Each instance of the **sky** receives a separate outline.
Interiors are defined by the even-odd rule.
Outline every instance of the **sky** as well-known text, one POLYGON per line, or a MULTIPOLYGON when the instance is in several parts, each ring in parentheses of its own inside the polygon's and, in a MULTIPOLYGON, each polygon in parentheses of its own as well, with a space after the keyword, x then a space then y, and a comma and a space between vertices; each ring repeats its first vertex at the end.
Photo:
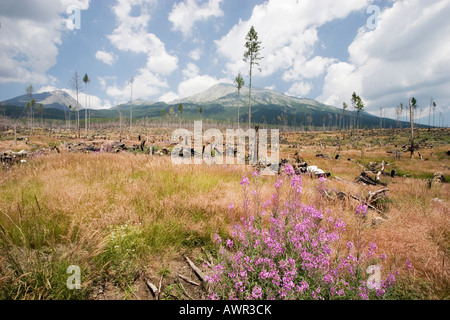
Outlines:
POLYGON ((418 122, 433 125, 433 116, 429 112, 431 99, 436 102, 434 124, 450 125, 450 0, 157 0, 0 0, 0 101, 24 94, 27 86, 32 84, 37 93, 61 88, 74 96, 69 82, 76 71, 82 78, 86 73, 91 80, 89 90, 84 91, 91 96, 91 108, 108 108, 131 100, 130 80, 133 75, 133 99, 170 102, 176 99, 188 97, 203 91, 218 83, 231 83, 240 71, 248 85, 249 66, 243 60, 245 37, 252 25, 257 32, 262 46, 260 66, 253 71, 252 82, 253 87, 267 88, 292 96, 313 99, 340 108, 344 101, 350 105, 351 96, 354 91, 363 99, 367 112, 396 119, 396 107, 401 103, 407 105, 411 97, 416 97, 420 109, 417 114, 418 122))

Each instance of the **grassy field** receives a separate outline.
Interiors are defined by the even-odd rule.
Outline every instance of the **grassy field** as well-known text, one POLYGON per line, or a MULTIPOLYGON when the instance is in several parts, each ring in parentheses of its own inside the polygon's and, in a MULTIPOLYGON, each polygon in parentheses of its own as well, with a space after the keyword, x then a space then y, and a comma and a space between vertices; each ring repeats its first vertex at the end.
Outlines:
MULTIPOLYGON (((24 149, 31 152, 57 145, 61 153, 47 152, 0 172, 0 299, 155 299, 146 286, 146 280, 162 285, 160 299, 207 299, 208 290, 180 282, 176 275, 180 273, 198 281, 184 259, 185 254, 199 266, 207 259, 204 253, 209 252, 215 259, 221 254, 213 241, 215 234, 227 239, 232 228, 244 216, 241 177, 252 176, 253 168, 246 166, 173 165, 169 156, 162 157, 139 153, 69 153, 64 142, 76 142, 73 138, 57 136, 32 136, 27 142, 19 141, 16 146, 7 133, 0 140, 0 151, 24 149), (66 269, 73 264, 81 268, 81 290, 68 290, 66 269)), ((388 197, 383 206, 385 218, 381 224, 373 225, 371 221, 379 215, 370 209, 361 231, 354 215, 359 202, 349 199, 325 198, 317 191, 319 180, 303 176, 302 203, 313 205, 329 217, 340 218, 346 222, 346 232, 340 241, 344 244, 361 236, 365 243, 376 242, 380 253, 387 254, 382 270, 400 270, 393 299, 450 299, 450 239, 449 202, 450 188, 448 183, 428 183, 435 173, 440 172, 448 179, 450 172, 450 158, 446 153, 450 148, 449 130, 420 131, 416 140, 421 142, 420 155, 410 159, 406 152, 398 159, 386 152, 408 143, 407 131, 361 131, 357 136, 339 132, 317 133, 282 133, 281 157, 292 160, 296 151, 309 163, 333 174, 326 183, 329 190, 338 190, 363 197, 381 188, 352 183, 369 162, 388 162, 386 170, 396 169, 398 177, 383 176, 382 181, 389 187, 388 197), (413 271, 407 271, 404 265, 410 261, 413 271), (330 158, 317 158, 316 153, 326 154, 330 158)), ((270 198, 277 177, 261 177, 258 188, 262 198, 270 198)), ((150 132, 154 145, 164 146, 169 139, 170 130, 150 132)), ((108 141, 92 139, 88 142, 109 143, 118 137, 111 133, 108 141)), ((138 143, 130 138, 127 144, 138 143)), ((202 268, 208 274, 208 266, 202 268)), ((255 186, 251 178, 251 189, 255 186)))

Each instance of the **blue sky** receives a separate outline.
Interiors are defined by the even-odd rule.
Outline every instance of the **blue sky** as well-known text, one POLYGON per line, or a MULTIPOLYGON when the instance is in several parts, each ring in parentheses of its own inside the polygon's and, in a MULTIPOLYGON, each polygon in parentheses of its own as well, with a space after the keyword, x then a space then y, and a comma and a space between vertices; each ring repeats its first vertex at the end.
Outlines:
POLYGON ((91 103, 94 108, 107 108, 130 100, 129 78, 134 75, 133 99, 168 102, 196 94, 224 81, 230 83, 240 71, 248 84, 248 67, 242 60, 246 33, 253 24, 263 44, 261 72, 254 72, 253 86, 268 88, 293 96, 310 98, 338 107, 349 100, 354 90, 364 99, 367 111, 379 116, 381 107, 386 116, 396 118, 395 107, 402 102, 406 104, 411 96, 415 96, 423 110, 419 114, 422 123, 428 123, 428 111, 431 97, 437 102, 436 120, 442 112, 446 124, 450 123, 450 21, 450 0, 184 0, 180 1, 164 0, 1 0, 0 5, 0 101, 23 94, 27 85, 32 84, 37 92, 55 89, 70 91, 69 81, 76 70, 80 75, 88 74, 91 79, 91 103), (69 29, 66 21, 70 15, 67 10, 71 5, 80 8, 81 29, 69 29), (374 12, 368 8, 379 9, 378 24, 374 26, 374 12))

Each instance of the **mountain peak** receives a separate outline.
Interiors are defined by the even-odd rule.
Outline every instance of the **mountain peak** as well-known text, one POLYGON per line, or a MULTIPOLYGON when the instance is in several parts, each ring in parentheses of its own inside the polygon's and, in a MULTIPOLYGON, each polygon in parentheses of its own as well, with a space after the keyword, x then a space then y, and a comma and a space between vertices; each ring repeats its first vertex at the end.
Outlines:
MULTIPOLYGON (((33 97, 38 105, 43 104, 44 108, 54 108, 58 109, 63 110, 67 109, 69 105, 76 106, 76 100, 69 94, 63 90, 56 89, 56 90, 42 92, 33 94, 33 97)), ((11 105, 21 107, 25 107, 30 99, 27 95, 23 95, 1 102, 7 105, 11 105)))
POLYGON ((232 93, 237 93, 237 90, 235 86, 231 84, 219 83, 202 92, 192 96, 181 99, 178 99, 172 102, 173 104, 182 103, 205 103, 212 102, 232 93))
MULTIPOLYGON (((187 98, 179 99, 172 102, 171 104, 185 103, 198 104, 204 104, 219 103, 224 106, 233 107, 241 106, 247 103, 249 92, 248 86, 244 86, 241 90, 239 95, 235 85, 226 83, 219 83, 202 92, 187 98)), ((252 104, 263 105, 283 105, 289 108, 299 103, 314 106, 323 106, 323 105, 314 100, 287 96, 274 90, 252 87, 252 104)))

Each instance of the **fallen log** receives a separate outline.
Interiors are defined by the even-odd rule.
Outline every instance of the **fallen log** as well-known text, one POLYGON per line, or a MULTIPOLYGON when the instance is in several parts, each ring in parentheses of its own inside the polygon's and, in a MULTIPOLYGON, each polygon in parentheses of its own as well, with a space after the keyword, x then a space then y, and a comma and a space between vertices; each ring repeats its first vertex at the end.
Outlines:
MULTIPOLYGON (((355 182, 360 182, 369 185, 378 186, 376 185, 381 185, 386 186, 386 184, 379 181, 379 177, 378 174, 375 178, 371 178, 368 173, 367 171, 362 171, 360 176, 356 178, 355 182)), ((379 174, 381 176, 382 171, 380 171, 379 174)))
POLYGON ((185 258, 190 266, 194 271, 195 273, 199 278, 202 282, 205 282, 205 277, 202 271, 198 268, 195 265, 186 255, 185 258))
MULTIPOLYGON (((385 197, 386 197, 386 193, 390 190, 387 188, 373 192, 369 192, 369 194, 366 198, 362 198, 352 194, 349 194, 339 190, 335 192, 336 196, 341 199, 348 198, 352 199, 360 203, 366 204, 368 208, 374 211, 380 215, 384 219, 388 219, 387 215, 376 207, 377 202, 381 199, 385 197)), ((330 198, 332 198, 331 197, 327 192, 325 195, 330 198)))
POLYGON ((383 160, 381 170, 377 173, 376 177, 376 181, 379 182, 380 182, 380 177, 382 173, 383 175, 385 168, 385 163, 383 160))
POLYGON ((147 286, 150 290, 154 297, 157 298, 157 296, 159 292, 158 293, 158 288, 146 278, 144 279, 147 286))
POLYGON ((177 272, 177 276, 188 283, 196 286, 200 286, 200 284, 194 281, 193 281, 187 277, 182 275, 178 273, 177 272))

